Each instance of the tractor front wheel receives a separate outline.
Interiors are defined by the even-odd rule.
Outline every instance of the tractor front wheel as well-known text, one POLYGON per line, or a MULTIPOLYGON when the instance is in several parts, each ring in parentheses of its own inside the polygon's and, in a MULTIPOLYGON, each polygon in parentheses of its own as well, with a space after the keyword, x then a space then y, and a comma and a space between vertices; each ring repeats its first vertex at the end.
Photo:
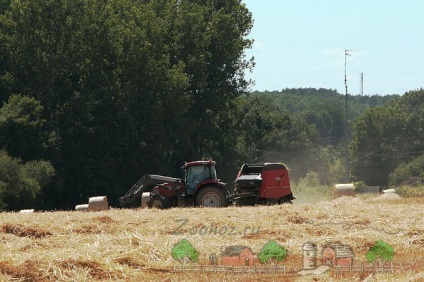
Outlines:
POLYGON ((227 198, 224 192, 221 188, 213 186, 209 186, 202 188, 197 194, 195 198, 195 206, 212 207, 225 207, 228 205, 227 198))
POLYGON ((167 199, 165 197, 158 195, 154 195, 148 202, 148 207, 150 208, 165 209, 169 207, 169 203, 167 199))

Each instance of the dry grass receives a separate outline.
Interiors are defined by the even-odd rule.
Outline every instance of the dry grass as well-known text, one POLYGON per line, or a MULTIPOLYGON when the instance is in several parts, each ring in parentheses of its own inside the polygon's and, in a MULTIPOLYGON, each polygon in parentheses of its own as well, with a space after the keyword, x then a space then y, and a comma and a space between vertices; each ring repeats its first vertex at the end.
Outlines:
MULTIPOLYGON (((220 254, 227 245, 246 245, 257 253, 268 240, 277 240, 288 250, 288 257, 284 263, 291 272, 302 270, 302 246, 307 241, 314 241, 320 249, 326 242, 340 242, 350 245, 355 253, 355 263, 366 263, 365 253, 377 240, 381 239, 393 246, 396 252, 393 262, 396 266, 394 273, 373 275, 374 281, 424 281, 424 275, 420 274, 424 266, 424 198, 397 199, 372 197, 364 199, 343 197, 335 200, 315 203, 296 203, 292 205, 245 207, 232 207, 221 209, 195 208, 176 208, 168 210, 116 209, 98 212, 44 212, 28 214, 12 213, 0 213, 0 280, 37 281, 249 281, 328 281, 340 280, 330 272, 322 276, 300 277, 290 277, 278 275, 246 275, 202 273, 174 273, 170 270, 175 262, 170 255, 171 248, 183 238, 187 238, 201 254, 199 263, 207 263, 210 253, 220 254)), ((343 278, 347 280, 359 280, 365 277, 355 275, 343 278)))

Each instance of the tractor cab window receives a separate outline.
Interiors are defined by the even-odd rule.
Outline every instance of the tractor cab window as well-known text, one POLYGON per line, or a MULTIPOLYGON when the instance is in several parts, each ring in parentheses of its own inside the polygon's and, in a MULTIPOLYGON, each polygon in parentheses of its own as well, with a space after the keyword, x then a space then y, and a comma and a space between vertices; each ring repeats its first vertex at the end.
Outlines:
POLYGON ((215 166, 211 166, 210 169, 211 176, 210 179, 217 179, 217 175, 215 166))
POLYGON ((216 179, 216 171, 214 166, 198 165, 200 166, 192 166, 187 169, 186 174, 187 194, 191 195, 194 193, 194 189, 196 188, 198 184, 208 179, 216 179))

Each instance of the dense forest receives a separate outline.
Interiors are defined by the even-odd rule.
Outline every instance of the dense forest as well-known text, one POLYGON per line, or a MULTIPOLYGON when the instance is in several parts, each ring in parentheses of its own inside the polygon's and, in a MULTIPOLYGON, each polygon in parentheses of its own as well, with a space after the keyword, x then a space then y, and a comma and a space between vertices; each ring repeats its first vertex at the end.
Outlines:
POLYGON ((51 209, 70 209, 94 195, 107 195, 112 206, 143 174, 150 173, 181 177, 181 167, 185 161, 212 159, 216 161, 219 176, 231 186, 240 165, 245 162, 284 162, 290 167, 292 181, 296 182, 310 172, 316 172, 322 184, 328 185, 345 181, 345 132, 349 143, 350 169, 349 181, 361 181, 369 185, 393 185, 419 178, 423 167, 424 139, 424 89, 416 89, 402 95, 372 96, 345 96, 332 89, 286 89, 270 92, 249 92, 250 82, 243 75, 254 67, 254 60, 245 56, 253 41, 247 37, 253 25, 252 15, 240 0, 72 0, 66 1, 44 0, 4 0, 0 4, 0 209, 15 210, 24 208, 51 209), (348 102, 348 128, 346 124, 345 106, 348 102))

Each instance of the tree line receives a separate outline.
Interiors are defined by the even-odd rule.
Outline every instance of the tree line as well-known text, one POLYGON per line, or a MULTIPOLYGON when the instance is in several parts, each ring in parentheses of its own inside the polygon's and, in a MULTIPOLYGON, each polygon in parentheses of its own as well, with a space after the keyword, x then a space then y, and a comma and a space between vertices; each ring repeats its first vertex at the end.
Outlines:
MULTIPOLYGON (((28 98, 32 106, 21 113, 33 112, 28 121, 37 130, 20 131, 13 117, 8 130, 21 136, 3 135, 2 149, 23 163, 34 160, 45 160, 51 163, 55 171, 54 176, 38 197, 46 208, 70 208, 80 201, 86 202, 86 196, 107 193, 112 201, 124 192, 143 173, 177 174, 184 161, 199 159, 208 154, 216 156, 223 155, 232 141, 223 134, 231 126, 229 113, 234 98, 249 85, 242 73, 253 65, 244 55, 245 49, 250 47, 252 40, 245 38, 252 26, 251 14, 239 0, 214 1, 176 0, 147 1, 143 0, 83 0, 55 1, 51 0, 19 1, 2 1, 0 24, 0 52, 1 56, 0 85, 1 100, 12 107, 13 99, 28 98)), ((19 207, 8 202, 8 208, 13 209, 19 207)))
MULTIPOLYGON (((5 0, 0 5, 0 171, 0 209, 15 210, 31 206, 40 209, 70 209, 94 195, 107 195, 112 205, 144 174, 151 173, 179 177, 184 161, 216 159, 219 176, 231 185, 242 162, 284 161, 291 169, 294 181, 305 176, 308 171, 320 171, 320 181, 328 183, 338 180, 343 173, 342 156, 344 129, 344 96, 331 89, 288 89, 272 92, 249 92, 250 82, 243 75, 254 67, 253 58, 247 58, 245 52, 254 42, 247 37, 253 25, 251 13, 240 0, 157 0, 71 0, 67 1, 41 0, 5 0)), ((397 151, 396 160, 410 161, 421 149, 420 134, 413 122, 422 122, 422 89, 399 96, 349 97, 349 134, 352 140, 350 148, 357 161, 351 177, 362 181, 387 183, 389 174, 395 169, 394 154, 388 162, 390 150, 407 150, 406 156, 397 151), (392 115, 401 113, 397 124, 412 122, 408 129, 386 132, 393 129, 378 119, 383 116, 393 119, 392 115), (365 140, 379 133, 389 134, 387 146, 378 150, 365 140), (368 179, 365 173, 379 162, 384 166, 379 179, 368 179), (398 138, 409 136, 408 143, 397 140, 394 134, 406 134, 398 138), (410 106, 420 110, 412 118, 410 106), (386 113, 388 103, 394 112, 386 113)))

